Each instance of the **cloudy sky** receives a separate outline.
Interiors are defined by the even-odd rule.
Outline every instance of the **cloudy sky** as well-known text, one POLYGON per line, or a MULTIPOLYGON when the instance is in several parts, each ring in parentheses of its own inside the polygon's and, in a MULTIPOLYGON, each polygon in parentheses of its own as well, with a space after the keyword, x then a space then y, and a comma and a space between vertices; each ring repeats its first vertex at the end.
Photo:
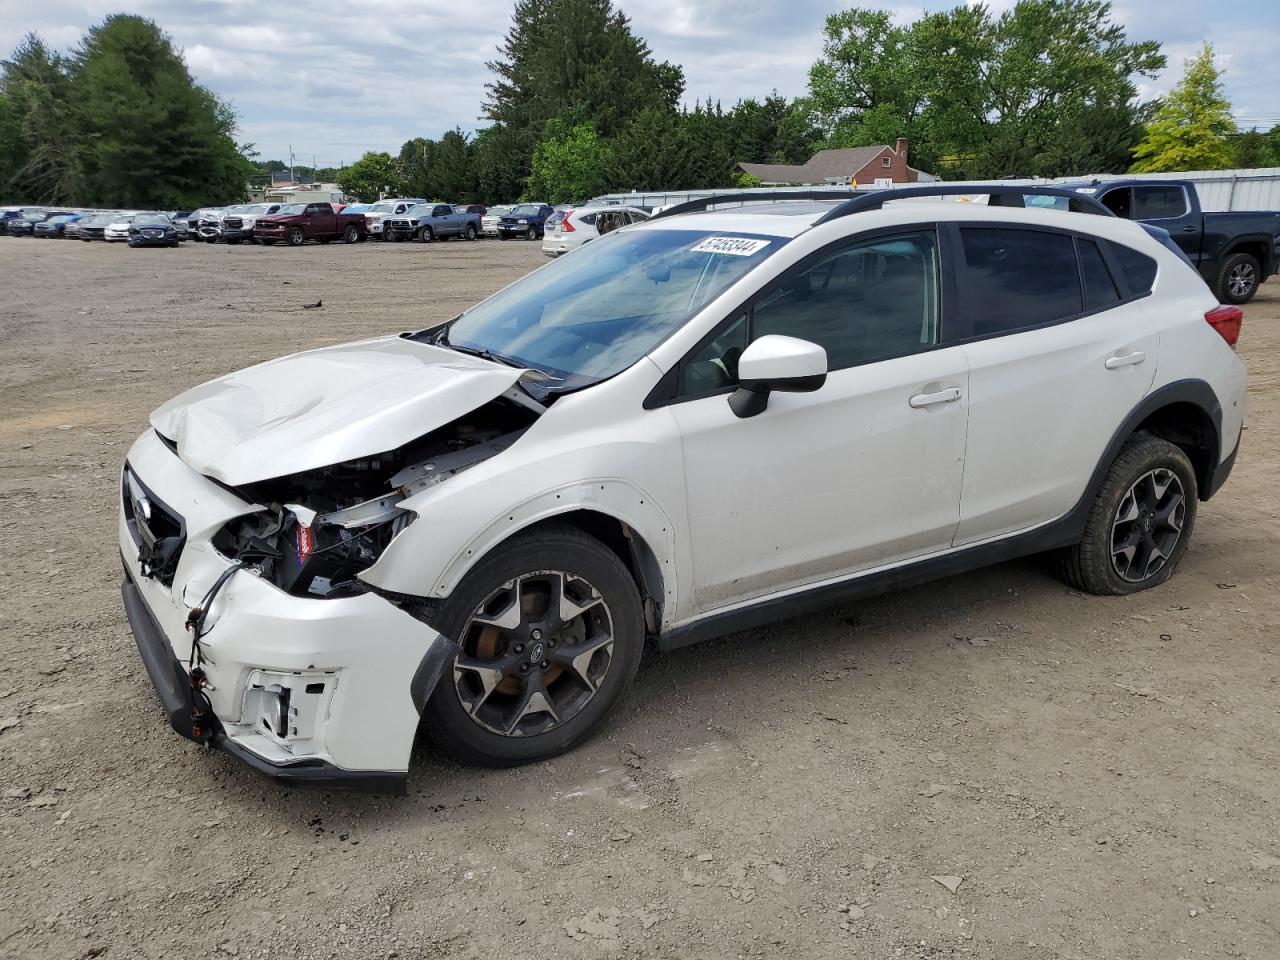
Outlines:
MULTIPOLYGON (((457 125, 469 131, 479 128, 487 61, 509 25, 512 0, 312 0, 294 4, 256 0, 0 0, 0 49, 5 55, 31 30, 59 48, 74 46, 86 28, 113 12, 135 13, 155 19, 183 50, 196 78, 233 104, 241 119, 241 140, 256 143, 263 157, 286 159, 291 144, 299 163, 336 165, 356 159, 366 149, 396 150, 413 135, 437 136, 457 125)), ((690 100, 711 96, 729 105, 742 97, 762 97, 775 88, 788 97, 805 92, 807 70, 820 51, 823 17, 846 5, 837 0, 616 0, 658 57, 684 66, 690 100)), ((1161 40, 1171 67, 1145 93, 1164 92, 1178 79, 1184 61, 1207 39, 1215 45, 1238 123, 1266 127, 1280 121, 1280 95, 1274 81, 1274 64, 1280 53, 1280 1, 1238 0, 1228 6, 1199 0, 1115 0, 1115 19, 1126 26, 1130 38, 1161 40)), ((926 9, 951 7, 955 1, 918 4, 863 2, 895 11, 906 22, 926 9)), ((1011 0, 992 0, 995 9, 1011 5, 1011 0)))

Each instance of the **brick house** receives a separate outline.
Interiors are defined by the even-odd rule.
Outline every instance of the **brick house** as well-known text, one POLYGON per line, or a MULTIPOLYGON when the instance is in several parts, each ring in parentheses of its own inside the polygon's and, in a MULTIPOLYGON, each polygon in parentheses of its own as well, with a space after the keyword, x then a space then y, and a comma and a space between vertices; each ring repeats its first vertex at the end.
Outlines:
POLYGON ((861 185, 871 185, 878 179, 891 179, 895 183, 910 183, 934 181, 939 178, 908 166, 908 142, 906 138, 897 138, 896 148, 886 145, 822 150, 814 155, 803 165, 752 163, 738 163, 738 169, 759 179, 764 185, 810 185, 819 186, 854 183, 861 185))

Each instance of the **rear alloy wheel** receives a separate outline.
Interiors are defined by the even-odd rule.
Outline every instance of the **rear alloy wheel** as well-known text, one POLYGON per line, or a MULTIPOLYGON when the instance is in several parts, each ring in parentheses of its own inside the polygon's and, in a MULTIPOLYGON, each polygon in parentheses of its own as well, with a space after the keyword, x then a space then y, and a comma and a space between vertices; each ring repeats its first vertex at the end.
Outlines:
POLYGON ((478 232, 474 224, 467 224, 465 231, 465 239, 469 241, 475 241, 478 236, 478 232))
POLYGON ((536 227, 531 224, 527 229, 525 235, 526 239, 530 241, 534 241, 538 239, 538 235, 536 227))
POLYGON ((303 229, 295 226, 290 228, 288 235, 288 244, 295 246, 301 246, 305 241, 305 235, 303 229))
POLYGON ((504 767, 539 760, 567 751, 594 731, 633 678, 642 652, 644 629, 638 593, 626 567, 606 546, 577 530, 566 527, 519 535, 466 576, 443 608, 438 627, 445 636, 457 637, 461 652, 430 698, 424 717, 435 740, 459 760, 504 767))
POLYGON ((1261 268, 1256 258, 1246 253, 1237 253, 1226 257, 1220 269, 1216 292, 1221 302, 1236 305, 1247 303, 1256 293, 1260 280, 1261 268))
POLYGON ((359 231, 355 225, 349 225, 344 229, 343 236, 343 241, 348 244, 352 244, 357 242, 359 238, 359 231))
POLYGON ((1194 469, 1184 450, 1158 437, 1139 435, 1124 448, 1110 468, 1090 512, 1082 541, 1062 553, 1062 573, 1068 582, 1079 589, 1099 595, 1124 595, 1155 586, 1169 579, 1187 546, 1194 526, 1198 495, 1194 469))

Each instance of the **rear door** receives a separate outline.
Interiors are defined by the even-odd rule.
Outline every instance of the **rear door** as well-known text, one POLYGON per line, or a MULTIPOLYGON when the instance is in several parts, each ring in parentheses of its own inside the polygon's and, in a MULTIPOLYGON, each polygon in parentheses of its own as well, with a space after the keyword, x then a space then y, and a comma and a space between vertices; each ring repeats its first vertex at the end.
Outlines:
POLYGON ((1056 229, 975 224, 951 226, 953 267, 957 278, 959 325, 970 370, 968 435, 957 545, 972 543, 1033 527, 1065 515, 1079 499, 1115 431, 1150 388, 1157 362, 1158 332, 1141 307, 1141 296, 1127 298, 1108 244, 1056 229))

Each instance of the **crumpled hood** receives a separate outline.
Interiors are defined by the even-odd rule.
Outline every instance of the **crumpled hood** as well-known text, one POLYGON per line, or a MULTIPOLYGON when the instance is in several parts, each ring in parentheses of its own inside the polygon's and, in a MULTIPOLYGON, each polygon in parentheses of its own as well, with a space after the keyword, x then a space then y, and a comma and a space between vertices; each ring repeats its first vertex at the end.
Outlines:
POLYGON ((392 450, 468 413, 512 388, 525 371, 394 336, 299 353, 232 373, 189 390, 155 410, 149 421, 162 436, 176 443, 180 458, 198 472, 233 486, 307 470, 392 450))

